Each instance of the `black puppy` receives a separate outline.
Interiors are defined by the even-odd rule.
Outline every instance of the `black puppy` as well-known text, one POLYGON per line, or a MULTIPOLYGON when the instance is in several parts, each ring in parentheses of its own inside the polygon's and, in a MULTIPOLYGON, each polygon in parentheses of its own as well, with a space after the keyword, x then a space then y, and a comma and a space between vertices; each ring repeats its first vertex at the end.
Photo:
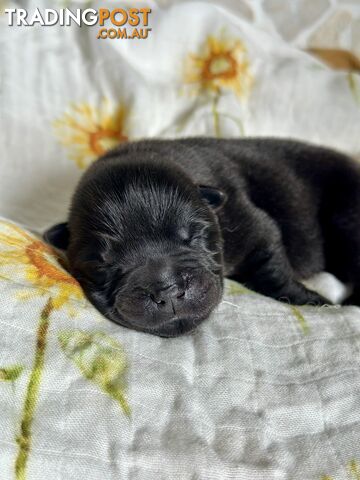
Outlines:
POLYGON ((228 139, 190 138, 179 140, 148 140, 124 144, 110 152, 93 164, 83 176, 73 198, 68 224, 53 227, 46 233, 46 239, 55 246, 66 249, 72 274, 78 279, 91 302, 107 317, 125 326, 163 336, 175 336, 190 331, 208 316, 221 299, 224 276, 230 277, 265 295, 294 304, 319 304, 330 303, 318 294, 305 288, 299 281, 326 269, 341 280, 354 284, 354 292, 348 303, 360 305, 360 167, 350 158, 331 150, 293 141, 269 139, 228 139))

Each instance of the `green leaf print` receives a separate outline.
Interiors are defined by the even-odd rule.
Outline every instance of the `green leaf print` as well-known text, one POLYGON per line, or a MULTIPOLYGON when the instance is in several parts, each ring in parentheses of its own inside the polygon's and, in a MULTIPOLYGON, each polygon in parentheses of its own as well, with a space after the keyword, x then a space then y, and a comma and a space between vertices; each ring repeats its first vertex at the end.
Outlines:
POLYGON ((102 332, 97 332, 91 333, 78 330, 62 331, 58 336, 59 342, 66 356, 74 362, 81 372, 83 376, 97 385, 102 390, 119 403, 119 404, 126 415, 130 415, 130 408, 125 397, 124 392, 126 388, 125 375, 127 368, 127 364, 124 352, 122 346, 114 339, 102 332))
POLYGON ((13 382, 14 381, 19 377, 22 372, 23 371, 24 367, 19 365, 16 365, 11 367, 5 368, 0 368, 0 381, 9 381, 13 382))
MULTIPOLYGON (((350 480, 360 480, 360 470, 356 460, 354 459, 347 464, 347 469, 348 473, 347 478, 350 480)), ((323 475, 320 480, 336 480, 335 477, 328 475, 323 475)))
POLYGON ((310 330, 310 328, 305 318, 301 312, 298 308, 294 306, 290 306, 292 312, 296 318, 303 333, 305 335, 309 334, 310 330))
POLYGON ((250 290, 241 284, 237 282, 231 280, 227 280, 226 285, 226 293, 229 295, 239 295, 243 294, 252 293, 251 290, 250 290))
POLYGON ((355 480, 360 480, 360 468, 359 468, 357 463, 354 459, 349 462, 348 467, 351 478, 352 478, 355 480))
POLYGON ((28 459, 32 441, 32 426, 36 409, 45 361, 45 356, 47 341, 47 336, 49 328, 49 319, 54 306, 51 298, 49 298, 41 313, 36 336, 37 340, 34 360, 26 392, 21 421, 19 434, 16 439, 19 449, 15 464, 15 472, 16 480, 25 480, 28 459))

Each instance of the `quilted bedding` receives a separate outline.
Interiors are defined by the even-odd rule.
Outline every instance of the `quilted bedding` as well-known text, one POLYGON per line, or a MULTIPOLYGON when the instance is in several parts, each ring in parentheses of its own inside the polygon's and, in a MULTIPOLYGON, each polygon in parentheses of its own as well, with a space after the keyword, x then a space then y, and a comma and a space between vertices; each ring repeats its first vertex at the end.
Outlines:
MULTIPOLYGON (((347 51, 356 59, 360 52, 360 14, 358 2, 329 0, 282 2, 275 0, 252 2, 229 0, 222 2, 147 2, 151 9, 149 38, 140 40, 96 39, 97 27, 8 27, 5 16, 0 14, 0 169, 0 479, 11 480, 134 480, 301 479, 336 480, 360 478, 360 310, 356 307, 291 307, 256 294, 228 280, 223 301, 209 319, 193 334, 182 338, 163 339, 125 329, 106 320, 89 304, 75 280, 66 271, 66 261, 41 241, 39 234, 48 226, 65 218, 71 193, 84 168, 108 148, 127 139, 197 135, 239 136, 266 135, 298 138, 332 146, 357 156, 360 152, 360 80, 355 72, 332 70, 304 50, 328 48, 347 51)), ((324 274, 314 281, 319 290, 336 300, 343 288, 332 276, 324 274)), ((116 7, 116 2, 58 2, 53 8, 116 7)), ((46 8, 46 2, 23 2, 5 4, 5 7, 46 8)))

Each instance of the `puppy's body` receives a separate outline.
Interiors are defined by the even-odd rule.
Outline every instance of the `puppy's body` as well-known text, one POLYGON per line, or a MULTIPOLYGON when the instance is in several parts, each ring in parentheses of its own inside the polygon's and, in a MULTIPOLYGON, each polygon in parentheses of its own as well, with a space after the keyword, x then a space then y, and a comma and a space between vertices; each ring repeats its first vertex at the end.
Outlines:
MULTIPOLYGON (((334 274, 341 280, 359 286, 360 280, 360 166, 346 156, 332 150, 294 141, 267 139, 220 140, 203 138, 176 141, 179 147, 174 159, 191 177, 195 183, 214 186, 226 192, 229 199, 217 213, 224 241, 224 258, 225 276, 231 277, 266 295, 287 300, 296 305, 321 300, 304 289, 295 280, 305 279, 318 272, 326 270, 334 274)), ((166 143, 161 143, 163 149, 167 147, 166 143)))
MULTIPOLYGON (((70 241, 68 251, 70 265, 91 299, 106 315, 126 325, 159 334, 172 335, 165 326, 170 323, 165 319, 157 324, 156 319, 166 305, 172 305, 173 311, 171 332, 182 333, 190 329, 185 323, 190 311, 197 308, 196 287, 200 290, 201 308, 192 319, 192 327, 204 319, 219 301, 223 275, 244 283, 260 293, 296 304, 327 302, 316 293, 306 289, 299 281, 323 270, 333 272, 341 281, 354 283, 354 293, 349 302, 359 304, 360 272, 360 167, 345 155, 327 149, 292 141, 269 139, 228 139, 191 138, 179 140, 148 140, 125 144, 105 155, 86 172, 74 196, 69 221, 70 241), (102 290, 84 277, 84 251, 91 252, 107 248, 109 241, 112 245, 109 262, 126 264, 140 273, 141 265, 149 265, 142 274, 146 277, 151 260, 171 256, 171 271, 179 270, 179 282, 191 278, 189 289, 181 287, 171 298, 167 295, 163 304, 157 303, 151 317, 157 326, 149 328, 131 320, 142 312, 133 310, 125 322, 120 312, 114 313, 114 298, 98 293, 102 290), (189 240, 192 228, 196 229, 197 244, 188 241, 186 254, 180 235, 189 240), (200 200, 198 185, 212 187, 200 189, 206 200, 200 200), (195 270, 191 270, 191 258, 196 263, 195 257, 200 261, 195 270), (174 268, 174 255, 182 259, 174 268), (185 309, 180 297, 190 302, 185 309), (189 226, 203 224, 203 232, 197 227, 189 226), (201 289, 202 282, 207 285, 207 291, 201 289), (188 266, 182 263, 187 256, 188 266), (204 298, 209 300, 207 309, 204 298)), ((96 259, 95 277, 100 278, 101 260, 96 259)), ((141 307, 146 312, 155 305, 144 302, 141 307)))

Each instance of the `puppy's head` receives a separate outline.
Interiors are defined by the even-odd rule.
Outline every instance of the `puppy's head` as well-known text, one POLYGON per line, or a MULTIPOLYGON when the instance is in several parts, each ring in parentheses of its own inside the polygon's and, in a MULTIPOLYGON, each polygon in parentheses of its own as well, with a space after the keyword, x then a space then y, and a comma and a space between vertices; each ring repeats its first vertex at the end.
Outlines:
POLYGON ((79 281, 91 302, 106 316, 116 322, 127 327, 166 337, 177 336, 191 331, 210 314, 221 298, 223 281, 222 274, 222 242, 219 227, 214 211, 221 206, 225 199, 224 195, 215 188, 197 186, 177 167, 151 163, 132 164, 110 160, 98 161, 84 176, 74 196, 68 225, 55 226, 47 232, 46 239, 57 247, 66 248, 72 273, 79 281))

